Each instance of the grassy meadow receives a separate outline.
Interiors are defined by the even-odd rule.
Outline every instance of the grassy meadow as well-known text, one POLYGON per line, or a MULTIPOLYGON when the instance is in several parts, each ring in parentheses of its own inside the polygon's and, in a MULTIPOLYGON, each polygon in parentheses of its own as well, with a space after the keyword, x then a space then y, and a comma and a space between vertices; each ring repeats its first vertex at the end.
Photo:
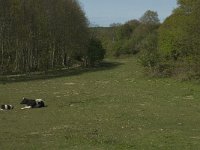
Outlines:
POLYGON ((11 104, 15 106, 15 109, 10 111, 0 111, 0 150, 6 150, 48 149, 85 150, 124 150, 128 149, 145 150, 170 150, 174 149, 178 150, 189 149, 196 150, 200 149, 200 86, 198 83, 182 82, 166 78, 152 78, 145 76, 142 68, 138 63, 136 57, 130 58, 122 58, 117 60, 113 59, 109 60, 101 67, 67 74, 51 76, 44 78, 32 80, 28 80, 16 82, 1 82, 0 87, 0 104, 11 104), (22 97, 35 98, 41 98, 45 100, 47 107, 40 109, 21 110, 20 102, 22 97))

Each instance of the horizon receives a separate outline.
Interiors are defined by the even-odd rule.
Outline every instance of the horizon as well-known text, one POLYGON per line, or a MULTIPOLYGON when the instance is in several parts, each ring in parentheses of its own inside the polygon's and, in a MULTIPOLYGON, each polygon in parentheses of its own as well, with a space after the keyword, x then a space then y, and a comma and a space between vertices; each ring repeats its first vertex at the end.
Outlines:
POLYGON ((111 25, 109 24, 118 23, 123 24, 128 21, 130 20, 137 19, 137 20, 148 10, 156 11, 158 14, 161 23, 162 22, 167 18, 167 17, 171 15, 173 10, 177 7, 177 3, 176 0, 165 0, 161 1, 155 0, 149 0, 148 2, 145 0, 126 0, 126 2, 125 2, 121 0, 100 0, 102 1, 96 0, 91 1, 85 0, 79 0, 81 6, 86 16, 89 21, 91 27, 92 26, 108 27, 111 25))

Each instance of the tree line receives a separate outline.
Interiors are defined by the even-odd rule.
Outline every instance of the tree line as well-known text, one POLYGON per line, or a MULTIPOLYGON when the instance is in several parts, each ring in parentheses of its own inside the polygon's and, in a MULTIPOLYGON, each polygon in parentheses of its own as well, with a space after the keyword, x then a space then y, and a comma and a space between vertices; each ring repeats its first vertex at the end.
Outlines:
MULTIPOLYGON (((88 65, 92 64, 96 61, 103 60, 104 52, 102 57, 91 56, 90 44, 97 40, 91 36, 88 25, 88 21, 84 13, 79 4, 76 0, 5 0, 0 0, 0 72, 8 74, 11 73, 19 73, 35 71, 41 71, 58 68, 68 67, 78 61, 85 62, 82 64, 88 65), (93 57, 96 57, 95 61, 93 57)), ((99 42, 99 46, 97 43, 97 50, 104 51, 99 42)))
POLYGON ((138 54, 139 58, 139 62, 148 70, 148 72, 154 75, 169 76, 179 76, 184 79, 191 79, 200 77, 200 34, 199 30, 200 24, 200 0, 177 0, 178 7, 174 10, 170 16, 165 19, 163 23, 160 23, 157 12, 150 10, 146 11, 139 20, 131 20, 123 24, 113 24, 107 28, 100 28, 98 27, 93 29, 96 34, 102 41, 104 47, 108 50, 107 53, 109 55, 118 57, 121 55, 127 55, 138 54))
POLYGON ((173 75, 177 76, 181 75, 183 79, 191 79, 200 77, 200 34, 199 30, 200 24, 200 0, 177 0, 178 8, 175 9, 171 15, 167 18, 159 29, 157 53, 159 55, 160 59, 154 67, 156 71, 157 70, 163 74, 168 75, 173 75))
POLYGON ((149 10, 143 14, 139 20, 133 19, 135 20, 130 20, 123 24, 115 23, 111 24, 110 27, 105 28, 99 27, 95 27, 94 26, 93 31, 96 35, 102 42, 107 51, 107 55, 110 56, 114 56, 118 57, 122 55, 125 55, 136 54, 144 49, 145 42, 146 38, 147 38, 153 34, 156 34, 156 32, 160 25, 160 21, 159 21, 157 12, 149 10))

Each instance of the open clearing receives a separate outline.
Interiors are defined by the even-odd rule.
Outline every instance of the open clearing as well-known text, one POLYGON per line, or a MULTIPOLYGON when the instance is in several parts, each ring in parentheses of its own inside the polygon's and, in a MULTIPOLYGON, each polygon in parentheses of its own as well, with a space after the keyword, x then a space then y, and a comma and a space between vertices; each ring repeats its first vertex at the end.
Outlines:
POLYGON ((169 150, 174 149, 178 150, 189 149, 200 149, 200 85, 196 83, 181 82, 170 79, 159 79, 147 77, 143 74, 142 68, 138 64, 135 57, 116 60, 108 60, 115 65, 92 70, 77 74, 40 80, 35 80, 23 82, 16 82, 4 84, 0 84, 0 104, 11 104, 15 106, 14 110, 0 112, 0 149, 3 150, 13 149, 18 150, 37 149, 58 149, 81 150, 92 150, 143 149, 158 149, 169 150), (40 109, 20 110, 20 102, 22 97, 35 98, 40 98, 44 99, 48 107, 40 109))

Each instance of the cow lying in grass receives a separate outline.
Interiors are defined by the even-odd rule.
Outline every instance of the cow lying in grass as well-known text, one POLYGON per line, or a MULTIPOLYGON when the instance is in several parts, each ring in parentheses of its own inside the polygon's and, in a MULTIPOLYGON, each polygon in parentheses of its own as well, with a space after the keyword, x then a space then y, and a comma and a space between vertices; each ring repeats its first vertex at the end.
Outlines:
POLYGON ((20 104, 26 104, 26 106, 20 109, 22 109, 37 108, 45 107, 44 101, 41 99, 33 99, 23 98, 23 99, 20 104))
POLYGON ((0 111, 1 110, 10 110, 14 108, 14 106, 12 105, 5 104, 1 105, 0 111))

